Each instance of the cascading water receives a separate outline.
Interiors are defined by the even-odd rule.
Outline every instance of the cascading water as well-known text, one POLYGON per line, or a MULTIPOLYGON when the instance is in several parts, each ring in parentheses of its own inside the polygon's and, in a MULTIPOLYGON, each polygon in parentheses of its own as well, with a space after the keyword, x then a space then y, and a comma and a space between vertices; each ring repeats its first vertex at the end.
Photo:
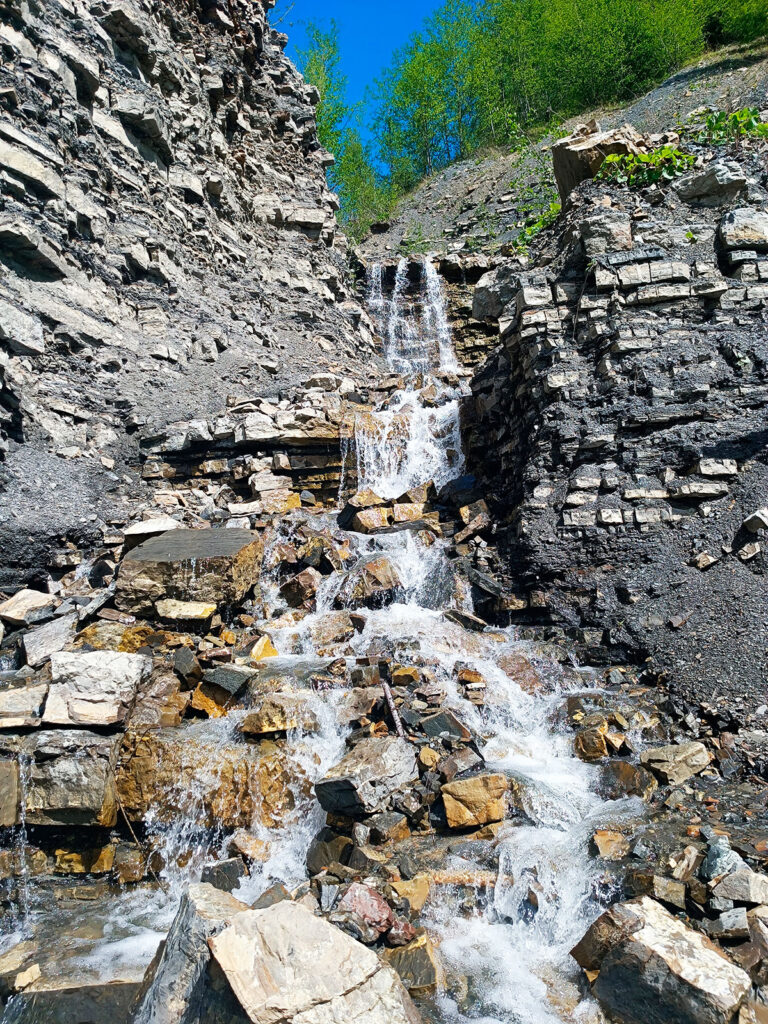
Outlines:
POLYGON ((436 375, 453 375, 459 367, 453 353, 440 278, 429 260, 422 264, 421 321, 411 311, 407 296, 409 263, 403 258, 398 264, 392 297, 389 303, 382 295, 382 268, 375 264, 369 269, 368 294, 373 302, 373 312, 386 339, 385 353, 391 369, 406 376, 405 387, 382 409, 360 416, 356 424, 355 445, 359 487, 372 489, 382 497, 393 498, 426 481, 432 481, 437 488, 461 475, 464 467, 459 420, 459 394, 455 385, 446 383, 436 375))
MULTIPOLYGON (((472 612, 471 599, 453 572, 444 541, 429 542, 412 530, 368 536, 349 532, 344 539, 344 569, 322 577, 311 614, 296 615, 285 605, 280 588, 281 547, 324 532, 339 535, 335 513, 285 515, 265 546, 259 614, 279 654, 261 669, 265 689, 299 697, 314 719, 313 729, 293 729, 277 744, 290 795, 277 821, 263 813, 255 790, 246 792, 255 809, 247 830, 262 852, 234 895, 250 904, 275 881, 292 888, 305 880, 308 847, 326 820, 311 787, 343 756, 350 720, 345 710, 349 691, 322 683, 339 655, 327 656, 324 629, 342 604, 344 574, 385 556, 400 578, 399 601, 366 613, 364 624, 344 640, 346 662, 378 656, 427 667, 443 702, 475 736, 488 770, 501 772, 513 781, 517 815, 501 824, 492 842, 461 842, 460 837, 438 837, 446 871, 471 881, 435 885, 420 917, 435 943, 447 980, 429 1014, 439 1024, 547 1024, 590 1020, 596 1009, 582 991, 568 952, 598 911, 596 870, 586 851, 593 829, 639 813, 631 800, 609 805, 595 794, 596 770, 573 757, 570 740, 551 725, 563 700, 564 681, 556 665, 539 666, 543 684, 524 688, 504 665, 528 649, 509 631, 470 632, 444 613, 449 609, 472 612), (460 670, 472 670, 485 681, 484 703, 477 705, 457 681, 460 670), (489 865, 496 870, 495 884, 487 885, 489 865)), ((420 304, 409 300, 408 263, 399 264, 391 299, 385 297, 381 267, 369 270, 369 303, 381 329, 391 370, 404 376, 403 389, 378 410, 358 418, 354 437, 359 485, 389 499, 430 481, 439 488, 464 473, 459 424, 459 379, 439 278, 429 261, 422 265, 420 304)), ((158 812, 145 821, 147 842, 162 858, 159 883, 126 890, 103 906, 54 918, 83 979, 113 976, 116 964, 141 974, 171 922, 185 885, 198 879, 205 862, 227 854, 228 830, 211 818, 212 796, 221 782, 223 767, 232 751, 259 751, 239 733, 244 711, 178 728, 182 767, 164 802, 176 811, 169 821, 158 812)), ((16 1002, 10 1001, 3 1021, 23 1021, 16 1002)), ((25 914, 27 928, 45 902, 45 893, 25 914)))

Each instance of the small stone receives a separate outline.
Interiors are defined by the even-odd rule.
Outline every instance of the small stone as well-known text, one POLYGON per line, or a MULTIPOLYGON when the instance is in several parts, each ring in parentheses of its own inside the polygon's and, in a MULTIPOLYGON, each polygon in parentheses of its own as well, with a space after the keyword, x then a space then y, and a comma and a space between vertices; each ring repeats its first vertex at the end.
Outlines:
POLYGON ((650 749, 641 754, 641 763, 648 768, 663 781, 674 786, 679 785, 708 767, 711 758, 705 746, 697 740, 650 749))

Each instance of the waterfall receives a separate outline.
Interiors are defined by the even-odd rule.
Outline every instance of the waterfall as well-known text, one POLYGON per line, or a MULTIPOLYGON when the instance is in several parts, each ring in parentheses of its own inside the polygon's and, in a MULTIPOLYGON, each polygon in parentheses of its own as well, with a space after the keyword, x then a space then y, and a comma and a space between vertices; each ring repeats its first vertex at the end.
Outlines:
POLYGON ((370 266, 368 273, 368 295, 373 296, 380 318, 386 311, 385 334, 385 354, 391 369, 406 376, 406 387, 394 397, 388 407, 358 417, 355 432, 358 487, 373 490, 383 498, 393 498, 429 480, 439 487, 463 474, 464 461, 461 443, 458 392, 430 375, 430 371, 451 371, 458 368, 451 342, 444 297, 439 277, 429 259, 422 263, 422 315, 420 324, 411 308, 406 293, 408 282, 408 262, 402 258, 398 264, 392 297, 388 305, 381 295, 382 271, 380 265, 370 266))
MULTIPOLYGON (((447 984, 428 1013, 434 1024, 567 1024, 592 1019, 593 1004, 584 994, 569 951, 598 913, 598 863, 587 856, 593 830, 618 825, 639 812, 635 801, 607 803, 597 795, 598 769, 574 758, 570 736, 556 728, 567 686, 560 666, 542 660, 510 630, 468 631, 446 609, 474 610, 446 541, 420 530, 365 535, 339 530, 336 512, 294 511, 282 517, 267 535, 258 599, 253 605, 255 634, 268 633, 279 655, 260 664, 254 692, 296 698, 312 716, 312 726, 293 728, 276 740, 251 742, 240 730, 246 709, 162 731, 168 742, 178 744, 179 775, 164 782, 163 807, 145 817, 145 838, 160 860, 161 888, 142 884, 80 909, 49 908, 44 890, 30 902, 27 877, 22 877, 22 916, 45 924, 84 978, 98 982, 118 969, 142 973, 169 927, 186 884, 199 879, 206 863, 228 856, 231 830, 223 816, 247 807, 246 834, 261 852, 233 895, 251 905, 273 882, 294 889, 307 879, 306 854, 326 819, 312 788, 342 757, 351 726, 347 703, 357 692, 328 674, 334 664, 348 668, 377 657, 424 668, 431 685, 442 693, 439 706, 452 713, 472 732, 488 771, 502 773, 514 782, 515 812, 488 841, 451 836, 445 847, 445 872, 472 879, 496 867, 495 886, 436 884, 418 920, 435 942, 447 984), (390 561, 400 581, 396 602, 364 613, 329 653, 323 631, 338 611, 346 575, 381 557, 390 561), (281 595, 285 553, 322 534, 344 547, 344 569, 321 577, 311 613, 296 614, 281 595), (287 780, 288 794, 277 815, 265 814, 256 761, 266 751, 280 763, 265 770, 287 780), (535 661, 540 685, 526 685, 509 665, 522 656, 535 661), (478 705, 458 681, 463 670, 477 674, 485 683, 484 699, 478 705), (227 770, 238 779, 224 808, 219 792, 227 770)), ((358 416, 353 435, 359 485, 389 500, 430 481, 439 488, 465 472, 459 423, 460 379, 440 279, 430 261, 423 262, 419 303, 411 293, 408 262, 400 260, 391 298, 384 297, 382 267, 369 268, 368 293, 371 312, 379 323, 390 368, 403 377, 402 388, 377 409, 358 416)), ((26 1019, 18 1001, 9 1002, 4 1024, 26 1019)), ((23 820, 18 844, 24 861, 26 833, 23 820)), ((22 764, 21 789, 27 786, 27 766, 22 764)))

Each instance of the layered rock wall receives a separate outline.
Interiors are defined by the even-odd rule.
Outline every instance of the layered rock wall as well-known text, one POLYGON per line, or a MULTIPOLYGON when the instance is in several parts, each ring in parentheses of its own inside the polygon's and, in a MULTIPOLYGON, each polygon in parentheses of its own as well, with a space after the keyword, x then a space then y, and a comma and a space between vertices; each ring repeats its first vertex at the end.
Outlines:
POLYGON ((1 572, 6 583, 43 573, 57 544, 69 537, 98 539, 106 518, 129 510, 140 490, 134 470, 139 432, 150 436, 169 422, 222 412, 227 399, 269 394, 333 364, 348 371, 372 355, 370 324, 346 288, 346 240, 335 231, 336 198, 327 190, 324 170, 333 159, 317 142, 314 114, 317 92, 303 82, 282 51, 286 39, 267 25, 268 0, 164 2, 32 2, 5 0, 0 8, 0 261, 0 469, 4 511, 0 523, 1 572))
POLYGON ((765 310, 768 291, 766 194, 759 160, 747 153, 694 172, 675 189, 632 192, 602 183, 585 183, 572 196, 559 234, 542 247, 538 271, 524 271, 512 260, 485 277, 475 292, 475 314, 499 325, 501 345, 473 379, 473 400, 466 404, 468 463, 485 484, 499 522, 497 537, 515 594, 502 602, 518 621, 566 625, 590 659, 649 658, 674 686, 700 698, 726 694, 755 709, 768 666, 762 634, 768 606, 765 590, 765 533, 759 511, 768 505, 768 388, 765 310))

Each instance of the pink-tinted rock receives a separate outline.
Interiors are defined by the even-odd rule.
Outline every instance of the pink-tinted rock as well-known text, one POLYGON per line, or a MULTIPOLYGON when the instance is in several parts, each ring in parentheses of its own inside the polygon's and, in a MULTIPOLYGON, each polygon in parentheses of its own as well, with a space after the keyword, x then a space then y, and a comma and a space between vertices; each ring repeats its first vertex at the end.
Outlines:
POLYGON ((339 903, 338 910, 343 911, 350 911, 356 913, 368 924, 381 934, 389 930, 396 921, 392 909, 385 899, 374 889, 361 883, 356 882, 351 884, 347 892, 339 903))

